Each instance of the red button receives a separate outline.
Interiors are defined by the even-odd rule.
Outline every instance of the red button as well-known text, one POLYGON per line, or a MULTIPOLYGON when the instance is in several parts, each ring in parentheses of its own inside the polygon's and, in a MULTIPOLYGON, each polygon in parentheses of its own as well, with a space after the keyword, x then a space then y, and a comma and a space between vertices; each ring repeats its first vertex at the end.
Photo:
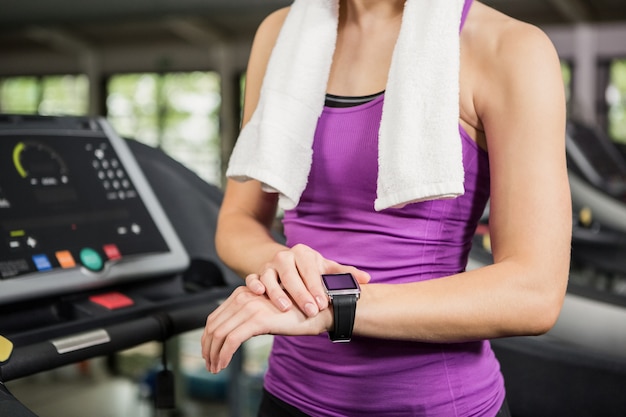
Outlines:
POLYGON ((102 294, 91 296, 90 295, 89 300, 106 308, 112 310, 121 308, 133 305, 134 301, 130 298, 122 293, 116 292, 111 292, 109 293, 102 294))
POLYGON ((120 252, 118 248, 115 244, 108 244, 103 246, 103 249, 106 255, 110 260, 114 260, 119 259, 122 257, 120 252))

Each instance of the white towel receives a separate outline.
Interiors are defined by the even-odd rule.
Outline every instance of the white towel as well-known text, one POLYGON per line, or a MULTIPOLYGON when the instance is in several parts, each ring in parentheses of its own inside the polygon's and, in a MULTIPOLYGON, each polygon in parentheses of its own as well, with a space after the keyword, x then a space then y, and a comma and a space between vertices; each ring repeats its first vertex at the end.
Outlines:
MULTIPOLYGON (((459 68, 460 64, 459 29, 464 0, 408 0, 405 5, 399 37, 394 50, 386 88, 379 138, 379 167, 376 201, 372 203, 377 211, 393 207, 401 207, 409 203, 441 198, 452 198, 464 193, 464 176, 461 141, 458 128, 459 108, 459 68)), ((230 160, 226 176, 241 181, 256 179, 262 183, 265 191, 280 193, 280 207, 287 210, 295 207, 306 186, 312 160, 312 143, 318 119, 323 109, 327 83, 336 41, 338 17, 338 0, 295 0, 282 28, 269 61, 256 110, 241 132, 230 160)))

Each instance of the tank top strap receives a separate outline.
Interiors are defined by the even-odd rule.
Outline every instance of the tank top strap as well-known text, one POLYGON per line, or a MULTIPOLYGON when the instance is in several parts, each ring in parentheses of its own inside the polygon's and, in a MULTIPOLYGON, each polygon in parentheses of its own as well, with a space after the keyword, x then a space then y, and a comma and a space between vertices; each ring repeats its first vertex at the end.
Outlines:
POLYGON ((462 13, 460 27, 459 32, 461 31, 463 27, 470 9, 473 2, 473 0, 465 0, 462 13))

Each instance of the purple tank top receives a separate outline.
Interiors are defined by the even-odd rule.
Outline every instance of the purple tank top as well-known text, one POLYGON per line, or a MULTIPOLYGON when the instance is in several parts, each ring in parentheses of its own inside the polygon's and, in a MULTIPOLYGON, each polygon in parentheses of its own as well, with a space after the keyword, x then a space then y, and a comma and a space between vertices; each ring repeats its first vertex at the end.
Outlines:
MULTIPOLYGON (((465 268, 473 234, 489 196, 489 170, 487 154, 459 127, 465 173, 465 194, 457 198, 411 204, 401 209, 374 210, 377 173, 378 135, 384 95, 368 103, 350 108, 325 108, 319 120, 313 146, 313 162, 307 186, 297 207, 285 213, 284 224, 288 246, 302 243, 311 246, 328 258, 360 268, 370 273, 375 283, 402 283, 431 279, 461 272, 465 268)), ((453 344, 434 344, 355 337, 350 344, 332 344, 325 335, 302 337, 275 336, 264 387, 275 396, 313 416, 438 416, 442 417, 495 416, 504 398, 504 385, 497 361, 487 341, 453 344)))

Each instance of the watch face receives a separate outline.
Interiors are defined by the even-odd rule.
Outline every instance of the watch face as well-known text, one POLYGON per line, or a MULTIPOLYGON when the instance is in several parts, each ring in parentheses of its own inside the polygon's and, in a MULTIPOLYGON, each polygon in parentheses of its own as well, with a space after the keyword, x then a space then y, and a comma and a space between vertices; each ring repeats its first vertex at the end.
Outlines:
POLYGON ((359 286, 357 282, 352 275, 348 273, 342 274, 328 274, 322 275, 323 282, 325 286, 328 291, 349 290, 358 290, 359 286))

